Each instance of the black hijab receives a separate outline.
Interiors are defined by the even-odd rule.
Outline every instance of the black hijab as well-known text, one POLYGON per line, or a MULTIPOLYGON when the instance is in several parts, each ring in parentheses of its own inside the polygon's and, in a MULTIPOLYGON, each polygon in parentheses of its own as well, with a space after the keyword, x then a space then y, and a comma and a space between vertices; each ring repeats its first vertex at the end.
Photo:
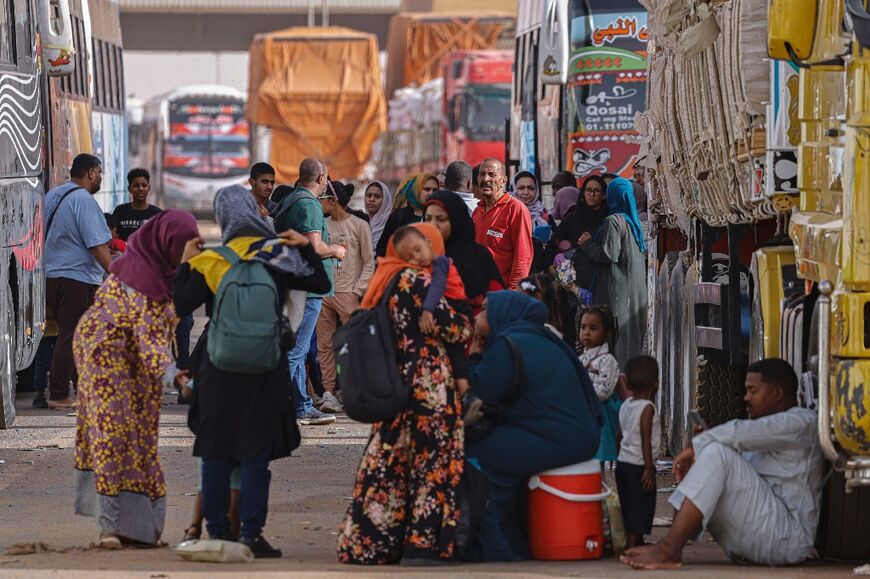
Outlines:
POLYGON ((439 204, 447 213, 451 224, 451 233, 449 239, 445 240, 446 255, 452 259, 465 286, 467 296, 472 300, 490 291, 490 282, 494 281, 504 287, 504 282, 489 250, 475 241, 475 226, 468 212, 468 206, 459 196, 452 192, 440 190, 430 196, 425 205, 439 204))
POLYGON ((608 187, 602 178, 597 176, 589 176, 584 183, 575 208, 569 212, 560 225, 557 234, 558 240, 567 240, 571 242, 572 246, 576 245, 578 238, 585 232, 594 233, 609 214, 609 210, 606 200, 606 192, 603 202, 598 209, 593 209, 586 204, 585 197, 585 186, 590 181, 597 181, 602 187, 605 193, 608 187))

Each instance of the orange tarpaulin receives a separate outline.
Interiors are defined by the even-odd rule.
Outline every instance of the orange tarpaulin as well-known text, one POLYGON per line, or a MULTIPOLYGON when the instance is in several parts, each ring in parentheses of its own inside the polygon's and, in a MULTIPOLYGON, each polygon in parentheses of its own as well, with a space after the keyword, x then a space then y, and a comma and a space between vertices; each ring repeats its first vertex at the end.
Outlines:
POLYGON ((391 95, 399 88, 413 84, 420 86, 433 79, 441 77, 441 58, 451 52, 459 50, 481 50, 499 48, 502 41, 509 44, 502 48, 513 48, 513 33, 515 26, 515 15, 506 13, 478 11, 477 13, 417 13, 397 14, 391 19, 389 37, 389 53, 387 81, 387 94, 391 95))
POLYGON ((251 122, 271 128, 271 163, 276 167, 278 182, 291 183, 298 177, 298 165, 303 158, 311 156, 323 160, 333 178, 355 179, 360 175, 371 154, 372 145, 386 126, 386 103, 382 88, 376 36, 345 28, 328 27, 324 28, 293 28, 256 36, 250 48, 249 94, 247 116, 251 122))

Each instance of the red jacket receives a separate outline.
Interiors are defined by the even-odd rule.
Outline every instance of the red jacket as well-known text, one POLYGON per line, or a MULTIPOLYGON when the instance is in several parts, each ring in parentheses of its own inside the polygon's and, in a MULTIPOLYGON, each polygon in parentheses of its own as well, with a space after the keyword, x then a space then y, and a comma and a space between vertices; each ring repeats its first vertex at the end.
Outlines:
POLYGON ((532 241, 531 218, 528 210, 522 202, 505 193, 495 205, 487 210, 483 202, 479 203, 473 214, 477 242, 488 248, 503 278, 509 289, 515 289, 523 278, 528 276, 533 259, 534 251, 532 241))

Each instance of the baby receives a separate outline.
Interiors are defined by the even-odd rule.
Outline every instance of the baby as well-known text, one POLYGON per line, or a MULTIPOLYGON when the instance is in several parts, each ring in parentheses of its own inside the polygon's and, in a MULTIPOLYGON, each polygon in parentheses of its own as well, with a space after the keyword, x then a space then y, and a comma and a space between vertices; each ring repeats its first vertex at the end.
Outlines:
MULTIPOLYGON (((395 235, 393 242, 396 251, 400 259, 422 269, 430 269, 432 276, 430 284, 422 305, 423 312, 419 322, 420 330, 425 334, 433 334, 436 328, 434 312, 443 296, 455 309, 466 310, 467 297, 460 277, 450 258, 442 255, 435 255, 431 244, 424 234, 414 227, 402 227, 395 235), (462 304, 455 302, 466 302, 462 304)), ((465 344, 444 344, 451 363, 458 392, 463 395, 469 388, 465 356, 465 344)))

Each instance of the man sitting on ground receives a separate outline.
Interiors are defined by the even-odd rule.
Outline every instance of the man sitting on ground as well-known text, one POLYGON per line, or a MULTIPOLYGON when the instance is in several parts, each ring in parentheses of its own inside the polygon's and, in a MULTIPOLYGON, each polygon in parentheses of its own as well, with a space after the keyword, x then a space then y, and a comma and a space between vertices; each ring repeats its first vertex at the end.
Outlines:
POLYGON ((681 566, 682 551, 686 543, 706 527, 732 561, 771 565, 797 564, 813 554, 822 486, 823 460, 818 437, 815 411, 797 407, 797 377, 788 363, 780 359, 764 359, 749 366, 745 383, 748 420, 734 420, 696 435, 691 446, 676 457, 673 468, 680 483, 670 501, 677 510, 671 530, 658 544, 629 549, 620 560, 637 569, 669 569, 681 566))

